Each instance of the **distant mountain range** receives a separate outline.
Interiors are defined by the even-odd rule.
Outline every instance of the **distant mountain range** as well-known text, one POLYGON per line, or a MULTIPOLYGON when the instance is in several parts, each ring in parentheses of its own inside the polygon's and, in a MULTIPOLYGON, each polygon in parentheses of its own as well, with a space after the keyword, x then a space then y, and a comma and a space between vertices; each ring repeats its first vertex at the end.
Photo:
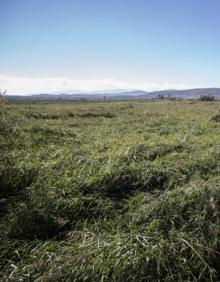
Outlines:
POLYGON ((19 95, 7 95, 6 97, 11 100, 79 100, 83 99, 88 100, 101 100, 105 99, 112 100, 140 100, 157 99, 160 97, 168 98, 185 99, 198 99, 202 95, 212 94, 215 98, 220 100, 220 88, 196 88, 198 89, 178 90, 167 90, 148 92, 140 90, 125 91, 121 90, 114 90, 110 92, 105 91, 101 93, 99 92, 78 93, 78 94, 74 93, 74 94, 69 91, 66 93, 61 93, 59 92, 51 94, 36 94, 23 96, 19 95))

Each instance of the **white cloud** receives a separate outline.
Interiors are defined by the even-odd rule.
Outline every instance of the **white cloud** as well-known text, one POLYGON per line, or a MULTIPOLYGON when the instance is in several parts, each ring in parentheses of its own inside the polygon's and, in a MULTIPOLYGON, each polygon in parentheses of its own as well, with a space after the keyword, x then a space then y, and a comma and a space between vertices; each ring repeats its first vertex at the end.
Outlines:
POLYGON ((73 91, 77 92, 88 91, 99 91, 121 89, 127 90, 138 89, 142 90, 151 91, 170 89, 186 89, 191 87, 183 84, 155 83, 136 83, 121 81, 114 78, 99 79, 81 80, 76 80, 68 78, 60 77, 37 78, 19 77, 8 76, 0 74, 0 90, 7 90, 7 94, 16 94, 21 95, 37 93, 52 93, 60 91, 73 91))

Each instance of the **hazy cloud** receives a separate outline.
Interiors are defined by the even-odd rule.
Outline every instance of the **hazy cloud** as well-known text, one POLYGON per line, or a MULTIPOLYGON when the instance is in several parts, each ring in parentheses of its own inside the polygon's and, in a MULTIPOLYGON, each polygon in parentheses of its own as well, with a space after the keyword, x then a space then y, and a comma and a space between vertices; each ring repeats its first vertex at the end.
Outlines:
POLYGON ((186 89, 191 87, 183 84, 177 84, 163 83, 159 84, 157 83, 136 83, 121 81, 114 78, 99 79, 81 80, 76 80, 68 78, 62 77, 40 78, 20 77, 16 77, 8 76, 0 74, 0 90, 7 90, 7 94, 17 94, 22 95, 22 94, 45 93, 51 93, 59 91, 80 91, 78 92, 87 91, 99 91, 120 89, 127 90, 138 89, 142 90, 151 91, 169 89, 186 89))

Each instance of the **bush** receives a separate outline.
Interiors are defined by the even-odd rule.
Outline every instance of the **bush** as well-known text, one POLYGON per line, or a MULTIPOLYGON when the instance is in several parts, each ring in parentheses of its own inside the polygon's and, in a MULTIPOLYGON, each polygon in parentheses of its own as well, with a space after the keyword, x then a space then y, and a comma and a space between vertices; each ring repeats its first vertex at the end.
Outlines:
POLYGON ((201 101, 214 101, 215 100, 215 96, 211 94, 206 94, 208 95, 201 95, 199 99, 201 101))

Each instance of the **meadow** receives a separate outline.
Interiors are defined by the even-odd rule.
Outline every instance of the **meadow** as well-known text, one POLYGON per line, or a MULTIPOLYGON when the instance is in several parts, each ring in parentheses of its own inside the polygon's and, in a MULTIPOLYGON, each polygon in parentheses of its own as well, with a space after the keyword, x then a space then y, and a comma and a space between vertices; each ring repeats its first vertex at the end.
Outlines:
POLYGON ((188 101, 99 101, 93 102, 79 101, 11 102, 2 100, 0 107, 0 281, 33 281, 37 282, 72 281, 220 281, 220 102, 188 101))

